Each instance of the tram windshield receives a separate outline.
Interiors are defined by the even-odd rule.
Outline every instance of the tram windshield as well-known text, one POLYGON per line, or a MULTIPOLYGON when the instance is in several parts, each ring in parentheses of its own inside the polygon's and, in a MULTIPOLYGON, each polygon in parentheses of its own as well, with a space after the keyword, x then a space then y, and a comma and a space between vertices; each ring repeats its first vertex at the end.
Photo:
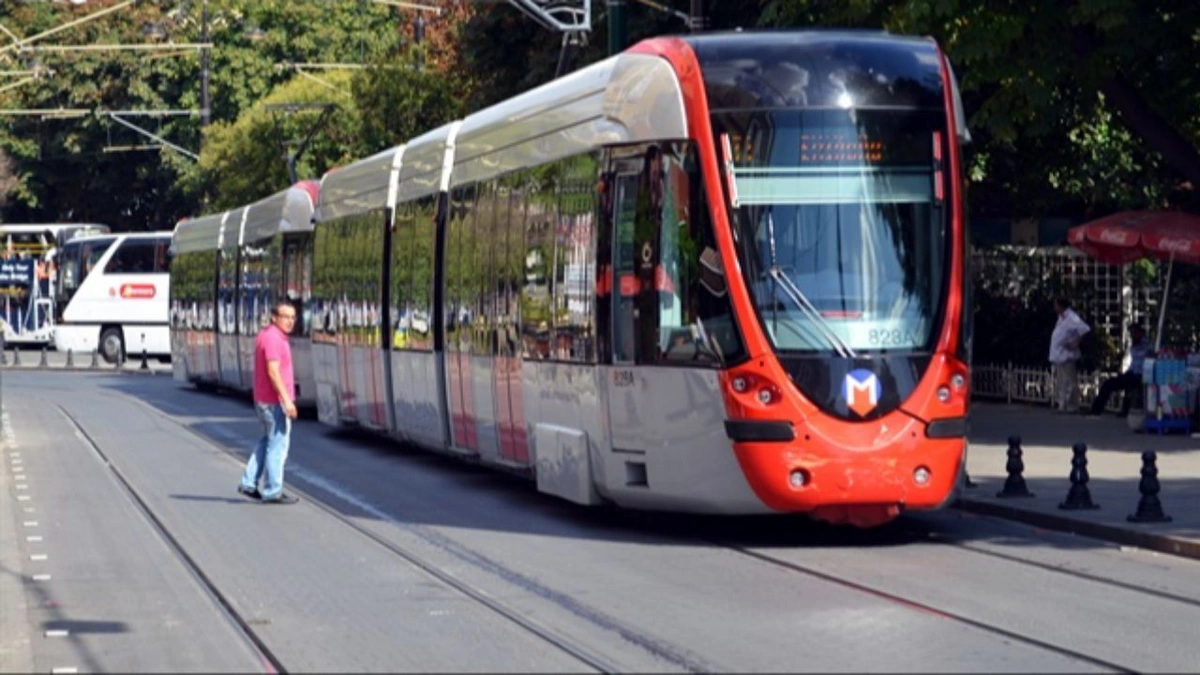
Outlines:
POLYGON ((942 162, 947 153, 943 118, 935 112, 918 110, 779 109, 727 111, 714 114, 714 129, 728 182, 741 264, 759 316, 777 350, 855 356, 861 353, 922 351, 931 348, 946 288, 946 186, 942 162))

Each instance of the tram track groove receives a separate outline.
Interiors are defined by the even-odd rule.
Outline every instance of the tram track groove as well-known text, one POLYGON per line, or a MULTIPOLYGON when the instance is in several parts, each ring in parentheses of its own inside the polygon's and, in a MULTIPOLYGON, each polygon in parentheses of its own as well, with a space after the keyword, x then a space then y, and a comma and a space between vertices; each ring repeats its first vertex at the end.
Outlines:
POLYGON ((859 582, 797 563, 752 550, 743 546, 717 540, 707 540, 710 544, 762 562, 771 566, 789 570, 831 583, 917 611, 933 615, 1060 655, 1119 673, 1133 673, 1142 672, 1137 669, 1095 657, 1036 638, 1032 637, 951 611, 946 610, 859 582))
POLYGON ((120 485, 155 531, 183 563, 185 567, 222 610, 225 615, 238 629, 242 636, 252 644, 261 660, 270 666, 267 671, 281 673, 288 672, 279 658, 265 642, 196 561, 172 534, 164 522, 156 516, 153 510, 73 414, 60 404, 55 403, 56 407, 74 429, 77 437, 94 452, 112 473, 120 485))
MULTIPOLYGON (((373 515, 390 524, 404 530, 473 567, 518 587, 595 627, 616 636, 658 659, 685 671, 698 673, 729 672, 728 668, 705 662, 674 647, 660 642, 598 610, 591 608, 566 594, 547 587, 536 581, 442 535, 418 526, 405 524, 377 509, 372 509, 373 515)), ((568 638, 492 598, 486 591, 456 577, 385 537, 353 521, 322 500, 305 493, 306 502, 314 505, 341 524, 471 599, 598 672, 614 673, 626 670, 568 638)), ((198 438, 226 459, 241 463, 241 457, 203 432, 195 431, 139 398, 122 393, 121 395, 158 417, 198 438)), ((336 498, 342 499, 337 493, 324 488, 336 498)), ((363 506, 349 503, 362 511, 363 506)), ((80 424, 71 418, 77 429, 80 424)))
MULTIPOLYGON (((527 591, 603 630, 612 632, 659 658, 691 672, 721 672, 721 668, 701 662, 653 640, 586 606, 440 534, 415 525, 402 523, 383 513, 374 513, 397 526, 470 565, 527 591)), ((1098 667, 1124 673, 1139 672, 1133 668, 1098 658, 976 619, 829 573, 723 541, 701 538, 704 542, 774 566, 783 568, 876 597, 912 610, 930 614, 1098 667)), ((474 587, 397 544, 349 519, 321 500, 309 497, 309 501, 349 528, 509 620, 600 672, 615 672, 620 669, 602 659, 588 656, 581 648, 577 654, 567 638, 561 638, 491 598, 486 591, 474 587)), ((1164 591, 1006 554, 980 549, 955 540, 931 538, 925 542, 962 549, 977 555, 985 556, 1193 606, 1200 606, 1200 601, 1164 591)), ((148 411, 195 436, 231 460, 241 460, 235 453, 204 432, 195 431, 140 398, 122 394, 148 411)), ((345 500, 334 491, 307 480, 337 499, 345 500)))
POLYGON ((1046 571, 1150 596, 1195 607, 1200 608, 1200 599, 1189 597, 1142 585, 1124 582, 1108 577, 1049 563, 1040 562, 1001 552, 984 549, 961 541, 944 538, 934 538, 929 542, 942 546, 947 546, 970 552, 974 554, 1023 565, 1046 571))

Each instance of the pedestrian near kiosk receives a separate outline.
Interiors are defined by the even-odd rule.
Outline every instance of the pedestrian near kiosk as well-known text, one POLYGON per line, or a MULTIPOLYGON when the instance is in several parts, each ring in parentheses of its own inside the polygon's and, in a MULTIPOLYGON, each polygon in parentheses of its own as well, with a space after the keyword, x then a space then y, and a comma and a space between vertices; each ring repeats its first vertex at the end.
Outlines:
POLYGON ((296 310, 289 302, 283 301, 276 304, 271 310, 271 322, 258 333, 255 343, 253 399, 257 416, 263 425, 264 433, 248 461, 238 489, 241 493, 266 503, 292 504, 300 500, 296 497, 283 492, 284 467, 289 450, 291 423, 297 416, 294 400, 295 391, 292 358, 288 336, 293 329, 296 319, 296 310))
POLYGON ((1071 307, 1070 301, 1065 298, 1055 298, 1054 307, 1058 317, 1050 340, 1049 360, 1055 370, 1055 387, 1054 408, 1060 412, 1073 413, 1078 411, 1080 395, 1078 380, 1078 362, 1081 357, 1080 343, 1082 339, 1091 329, 1071 307))
POLYGON ((1129 366, 1122 374, 1105 380, 1102 384, 1099 393, 1092 402, 1091 414, 1097 416, 1102 414, 1112 394, 1118 390, 1124 391, 1120 417, 1127 417, 1134 397, 1140 390, 1143 380, 1143 364, 1150 352, 1150 345, 1141 326, 1135 325, 1130 328, 1131 341, 1129 366))

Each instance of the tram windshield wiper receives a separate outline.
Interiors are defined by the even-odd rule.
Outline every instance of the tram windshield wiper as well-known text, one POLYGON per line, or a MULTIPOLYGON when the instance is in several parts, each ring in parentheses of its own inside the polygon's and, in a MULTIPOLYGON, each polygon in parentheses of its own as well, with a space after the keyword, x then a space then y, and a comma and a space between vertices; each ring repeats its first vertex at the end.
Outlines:
MULTIPOLYGON (((846 342, 842 340, 793 280, 785 274, 777 264, 776 255, 776 242, 772 214, 768 211, 767 216, 768 239, 771 264, 767 272, 775 282, 816 327, 818 333, 825 337, 838 354, 845 358, 856 358, 857 354, 846 342)), ((772 305, 773 309, 778 305, 777 298, 773 292, 772 305)))

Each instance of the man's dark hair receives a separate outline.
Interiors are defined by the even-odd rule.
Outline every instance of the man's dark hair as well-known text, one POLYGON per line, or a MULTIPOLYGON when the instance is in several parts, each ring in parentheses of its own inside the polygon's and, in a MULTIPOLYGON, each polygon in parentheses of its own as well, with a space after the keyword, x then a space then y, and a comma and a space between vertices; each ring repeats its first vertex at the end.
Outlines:
POLYGON ((289 300, 281 300, 273 304, 271 311, 272 316, 280 316, 280 310, 284 308, 291 308, 294 312, 296 311, 294 306, 289 300))

